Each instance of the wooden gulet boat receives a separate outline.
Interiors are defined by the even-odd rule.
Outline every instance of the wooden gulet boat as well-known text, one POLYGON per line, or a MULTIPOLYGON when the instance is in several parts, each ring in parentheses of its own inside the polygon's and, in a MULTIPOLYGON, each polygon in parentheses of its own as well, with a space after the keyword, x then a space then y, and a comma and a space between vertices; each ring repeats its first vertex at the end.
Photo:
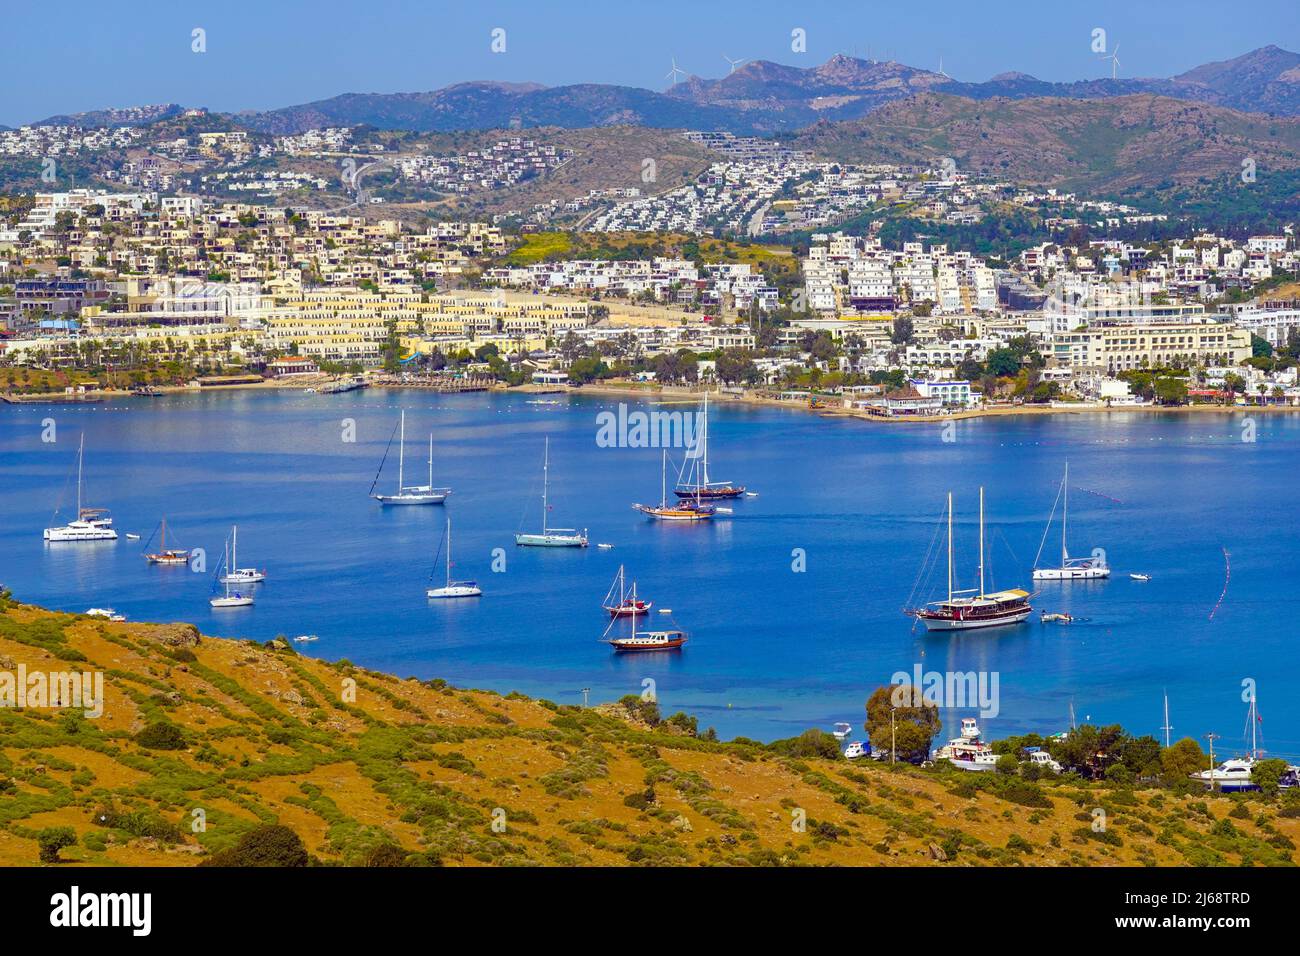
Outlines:
POLYGON ((617 575, 602 603, 602 608, 615 618, 648 613, 653 606, 652 602, 641 600, 635 596, 636 588, 636 582, 632 583, 631 596, 627 592, 625 582, 625 571, 624 566, 620 565, 617 575), (615 587, 619 590, 617 601, 613 600, 615 587))
POLYGON ((690 473, 690 478, 698 478, 698 480, 679 481, 673 493, 679 498, 701 500, 738 498, 746 494, 745 486, 735 484, 729 481, 710 481, 708 466, 709 462, 708 447, 708 391, 704 392, 700 421, 701 425, 696 447, 689 456, 692 460, 693 466, 690 473))
POLYGON ((636 619, 642 612, 635 607, 638 602, 635 583, 632 585, 631 600, 633 608, 627 616, 631 621, 630 635, 612 638, 609 633, 623 615, 613 615, 602 639, 617 652, 649 652, 678 650, 688 641, 688 635, 680 629, 670 629, 643 631, 636 631, 636 619))
POLYGON ((977 591, 954 590, 952 519, 952 494, 948 494, 947 522, 948 562, 946 600, 933 602, 922 607, 908 609, 904 612, 918 620, 930 631, 973 629, 1021 623, 1032 614, 1029 592, 1019 589, 985 592, 984 504, 984 490, 981 486, 979 520, 979 587, 977 591))
POLYGON ((717 513, 716 507, 702 502, 697 486, 695 499, 670 505, 667 499, 666 474, 667 454, 666 448, 663 452, 661 483, 661 502, 657 506, 638 503, 633 504, 633 508, 653 519, 668 521, 700 521, 712 519, 717 513))
POLYGON ((150 564, 165 565, 188 565, 190 560, 190 551, 186 549, 168 548, 166 541, 166 520, 165 515, 160 522, 160 549, 154 553, 146 551, 144 556, 150 564))

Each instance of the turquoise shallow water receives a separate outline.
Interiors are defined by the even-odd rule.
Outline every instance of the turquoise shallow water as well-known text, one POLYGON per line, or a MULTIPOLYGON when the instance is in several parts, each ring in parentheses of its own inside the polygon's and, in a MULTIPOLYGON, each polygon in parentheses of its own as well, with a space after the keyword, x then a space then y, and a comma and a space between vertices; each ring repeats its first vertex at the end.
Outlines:
MULTIPOLYGON (((597 446, 597 415, 618 401, 604 396, 560 396, 560 406, 529 405, 522 396, 371 390, 329 397, 290 392, 230 392, 70 407, 0 406, 0 580, 22 599, 69 611, 110 604, 134 620, 191 620, 210 634, 266 639, 280 633, 321 635, 304 651, 396 673, 579 702, 586 686, 594 702, 637 692, 651 678, 666 714, 684 708, 724 735, 772 739, 844 719, 860 726, 866 695, 898 670, 997 671, 1000 713, 982 722, 988 734, 1066 727, 1071 700, 1078 717, 1157 734, 1165 688, 1176 736, 1218 732, 1239 748, 1245 719, 1241 681, 1256 680, 1266 750, 1300 756, 1295 483, 1300 456, 1300 418, 1260 415, 1254 443, 1241 442, 1243 416, 1111 414, 958 421, 950 443, 938 427, 828 420, 794 409, 714 407, 710 432, 716 478, 746 482, 760 497, 736 501, 733 514, 704 527, 652 524, 629 507, 659 498, 659 450, 597 446), (1087 618, 1070 626, 1038 624, 957 635, 927 635, 901 614, 932 546, 948 489, 956 493, 958 569, 964 587, 975 581, 977 487, 988 487, 988 564, 997 587, 1024 586, 1067 458, 1071 466, 1071 545, 1076 554, 1104 546, 1116 573, 1107 583, 1042 584, 1034 605, 1087 618), (164 512, 182 546, 202 547, 217 561, 231 522, 239 523, 240 563, 270 569, 254 608, 216 613, 207 606, 212 575, 146 566, 140 548, 164 512), (607 622, 598 605, 620 563, 692 638, 680 654, 618 657, 597 641, 607 622), (435 432, 435 483, 454 487, 447 507, 381 509, 365 496, 402 406, 407 409, 408 480, 423 479, 426 435, 435 432), (76 443, 85 431, 87 503, 112 507, 118 529, 142 534, 141 542, 46 546, 40 535, 60 501, 71 511, 76 443), (592 547, 584 551, 515 548, 512 534, 538 525, 542 444, 551 437, 552 524, 590 528, 592 547), (457 577, 476 578, 487 592, 480 601, 429 603, 424 595, 447 513, 453 517, 457 577), (58 442, 41 442, 43 418, 57 423, 58 442), (356 442, 343 442, 344 418, 355 421, 356 442), (504 549, 505 571, 492 571, 494 548, 504 549), (1155 574, 1146 585, 1128 580, 1132 569, 1155 574), (806 572, 793 571, 795 548, 805 554, 806 572)), ((920 597, 939 597, 941 565, 920 597)), ((945 734, 970 710, 945 710, 945 734)))

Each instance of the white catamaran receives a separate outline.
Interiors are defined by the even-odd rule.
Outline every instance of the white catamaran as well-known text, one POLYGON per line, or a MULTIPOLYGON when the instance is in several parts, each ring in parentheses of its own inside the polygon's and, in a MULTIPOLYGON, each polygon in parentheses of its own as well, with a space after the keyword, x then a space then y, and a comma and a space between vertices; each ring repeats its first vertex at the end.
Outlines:
POLYGON ((473 581, 453 581, 451 577, 452 562, 451 557, 451 519, 447 517, 444 538, 446 546, 446 584, 442 587, 432 587, 427 589, 426 594, 429 599, 443 599, 477 597, 482 595, 482 588, 473 581))
POLYGON ((44 540, 52 542, 116 540, 118 536, 117 532, 112 526, 112 518, 106 509, 84 507, 82 503, 82 477, 84 453, 84 432, 79 445, 77 468, 77 518, 66 525, 44 529, 44 540))
POLYGON ((1088 558, 1073 558, 1069 556, 1066 539, 1068 510, 1068 463, 1065 464, 1065 472, 1036 556, 1032 576, 1034 580, 1068 580, 1101 579, 1109 577, 1110 570, 1101 551, 1088 558), (1062 505, 1061 538, 1061 561, 1058 567, 1040 567, 1039 563, 1058 503, 1062 505))
POLYGON ((1030 595, 1025 590, 1015 589, 992 592, 985 592, 984 490, 981 486, 979 517, 979 588, 975 591, 954 589, 953 538, 952 526, 953 508, 952 493, 947 494, 947 598, 904 612, 920 620, 929 631, 970 629, 1022 623, 1031 614, 1030 595))
MULTIPOLYGON (((429 435, 428 484, 421 486, 417 485, 409 486, 404 485, 404 427, 405 413, 403 409, 399 423, 399 466, 397 491, 393 494, 374 494, 374 488, 382 473, 384 461, 381 461, 380 468, 370 489, 370 496, 384 505, 425 505, 442 504, 451 493, 451 488, 434 488, 433 483, 433 434, 429 435)), ((387 460, 388 448, 383 459, 387 460)))
POLYGON ((540 533, 529 533, 519 532, 515 534, 516 546, 553 547, 573 547, 584 548, 588 546, 588 539, 586 529, 580 532, 570 528, 552 528, 548 526, 549 437, 545 441, 542 493, 542 528, 540 533))
POLYGON ((213 608, 229 608, 249 606, 255 602, 251 594, 245 594, 231 589, 230 570, 237 562, 236 551, 237 537, 237 527, 232 527, 232 536, 226 543, 222 567, 218 575, 218 582, 224 584, 224 595, 215 596, 208 601, 213 608))

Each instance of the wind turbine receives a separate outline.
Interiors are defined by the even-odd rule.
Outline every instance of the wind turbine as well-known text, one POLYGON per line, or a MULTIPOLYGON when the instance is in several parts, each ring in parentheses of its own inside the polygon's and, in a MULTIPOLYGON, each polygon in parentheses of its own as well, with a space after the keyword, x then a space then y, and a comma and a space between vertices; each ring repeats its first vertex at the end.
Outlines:
POLYGON ((672 66, 668 74, 664 77, 671 80, 671 85, 677 85, 677 74, 688 75, 684 70, 677 67, 675 60, 674 56, 671 61, 672 66))
POLYGON ((729 74, 734 73, 738 66, 748 61, 748 58, 742 58, 733 60, 725 55, 723 55, 723 59, 729 63, 730 67, 729 74))
POLYGON ((1117 55, 1119 44, 1116 44, 1109 55, 1101 55, 1101 58, 1110 60, 1112 65, 1112 80, 1116 80, 1118 69, 1120 65, 1117 55))

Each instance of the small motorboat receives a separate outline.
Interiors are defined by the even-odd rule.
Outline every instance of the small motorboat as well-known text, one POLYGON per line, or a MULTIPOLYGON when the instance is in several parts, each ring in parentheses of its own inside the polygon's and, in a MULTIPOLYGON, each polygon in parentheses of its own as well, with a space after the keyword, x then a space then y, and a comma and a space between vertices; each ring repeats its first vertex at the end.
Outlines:
POLYGON ((844 757, 850 760, 859 759, 865 757, 870 757, 872 752, 869 744, 861 741, 850 742, 844 752, 844 757))
POLYGON ((1067 613, 1057 612, 1049 612, 1043 611, 1040 616, 1040 620, 1044 623, 1070 623, 1074 621, 1073 616, 1067 613))
POLYGON ((132 533, 126 533, 125 537, 128 540, 140 540, 140 535, 132 533))
POLYGON ((100 618, 115 622, 124 622, 127 617, 111 608, 90 608, 84 613, 88 616, 100 618))
POLYGON ((658 613, 665 615, 672 615, 672 608, 661 608, 658 613))
POLYGON ((1133 581, 1147 582, 1151 580, 1151 575, 1146 573, 1133 572, 1128 575, 1133 581))
POLYGON ((612 550, 614 547, 614 545, 610 543, 598 543, 597 547, 601 550, 612 550))
POLYGON ((747 491, 745 494, 746 497, 754 498, 759 496, 757 492, 747 491))
POLYGON ((237 568, 222 576, 221 583, 239 584, 260 583, 266 580, 266 571, 253 568, 237 568))
POLYGON ((294 637, 292 641, 302 643, 313 642, 319 640, 319 636, 312 634, 306 634, 294 637))
POLYGON ((834 726, 833 735, 838 740, 844 740, 852 730, 852 724, 845 722, 837 722, 834 726))

